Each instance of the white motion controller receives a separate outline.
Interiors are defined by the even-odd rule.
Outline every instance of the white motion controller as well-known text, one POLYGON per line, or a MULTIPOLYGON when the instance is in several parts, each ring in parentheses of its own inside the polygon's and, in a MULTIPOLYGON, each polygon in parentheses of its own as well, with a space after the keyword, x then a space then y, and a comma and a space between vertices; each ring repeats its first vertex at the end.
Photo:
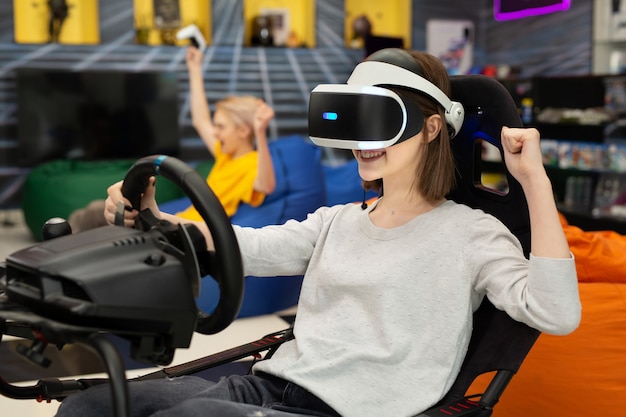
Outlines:
POLYGON ((178 40, 189 39, 193 45, 201 51, 203 51, 206 47, 206 41, 201 31, 195 24, 191 24, 181 29, 177 32, 176 36, 178 40))

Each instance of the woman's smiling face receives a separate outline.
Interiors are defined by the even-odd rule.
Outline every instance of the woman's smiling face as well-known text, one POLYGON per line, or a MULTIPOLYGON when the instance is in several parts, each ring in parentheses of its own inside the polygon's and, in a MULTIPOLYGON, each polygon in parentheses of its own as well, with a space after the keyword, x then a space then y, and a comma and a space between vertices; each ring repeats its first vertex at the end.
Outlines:
POLYGON ((362 179, 366 181, 373 181, 382 178, 388 178, 399 175, 405 177, 411 178, 415 175, 417 163, 420 160, 419 155, 421 151, 423 138, 422 131, 411 138, 387 148, 374 150, 353 150, 353 154, 358 162, 359 172, 362 179))
POLYGON ((248 139, 249 130, 243 126, 237 125, 234 119, 229 112, 217 109, 213 116, 214 136, 217 141, 221 143, 221 149, 224 154, 234 154, 240 147, 242 143, 247 143, 248 139))
MULTIPOLYGON (((418 164, 423 163, 422 156, 426 150, 426 146, 437 137, 442 126, 442 119, 437 113, 426 118, 422 130, 413 137, 389 147, 375 150, 353 150, 353 154, 358 162, 359 174, 364 181, 375 181, 382 178, 386 185, 407 186, 411 187, 418 182, 418 176, 422 169, 418 169, 418 164)), ((408 190, 411 192, 416 190, 408 190)))

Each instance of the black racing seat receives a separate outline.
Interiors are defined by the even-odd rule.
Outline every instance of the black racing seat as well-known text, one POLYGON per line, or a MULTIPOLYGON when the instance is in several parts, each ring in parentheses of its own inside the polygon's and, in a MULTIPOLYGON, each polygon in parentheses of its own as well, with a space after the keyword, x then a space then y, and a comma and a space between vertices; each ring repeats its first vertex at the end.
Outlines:
MULTIPOLYGON (((452 141, 453 151, 457 165, 457 187, 448 197, 460 203, 486 211, 499 219, 517 236, 527 257, 530 251, 530 223, 526 200, 520 185, 506 170, 504 164, 490 165, 482 159, 483 141, 497 147, 502 155, 500 136, 502 126, 518 127, 522 125, 515 103, 509 93, 497 80, 481 75, 452 76, 452 99, 463 104, 466 112, 463 127, 452 141), (482 185, 481 173, 493 168, 501 169, 507 178, 508 192, 499 192, 482 185)), ((486 297, 474 315, 473 331, 467 354, 459 374, 450 390, 436 406, 415 417, 489 416, 509 382, 517 371, 539 335, 539 331, 514 320, 504 312, 495 308, 486 297), (492 374, 489 384, 483 393, 466 393, 477 376, 487 373, 492 374)), ((269 335, 257 341, 183 365, 159 371, 139 379, 148 379, 194 373, 260 352, 269 350, 271 352, 283 342, 293 337, 289 330, 269 335)))
MULTIPOLYGON (((465 119, 461 130, 452 142, 454 154, 458 170, 456 189, 450 194, 449 198, 474 208, 479 208, 497 217, 512 231, 519 240, 527 257, 530 252, 530 223, 526 200, 520 185, 510 174, 502 163, 498 166, 506 176, 509 191, 504 194, 482 185, 481 174, 491 168, 482 157, 484 140, 501 151, 500 134, 502 126, 515 127, 523 126, 516 106, 507 89, 495 79, 479 75, 451 76, 452 99, 461 102, 465 109, 465 119)), ((486 297, 474 315, 474 326, 469 348, 460 372, 450 390, 438 405, 419 415, 421 417, 448 416, 490 416, 494 407, 511 379, 517 371, 540 333, 535 329, 514 320, 504 312, 496 309, 486 297), (472 383, 479 375, 494 372, 486 391, 475 396, 466 394, 472 383)))

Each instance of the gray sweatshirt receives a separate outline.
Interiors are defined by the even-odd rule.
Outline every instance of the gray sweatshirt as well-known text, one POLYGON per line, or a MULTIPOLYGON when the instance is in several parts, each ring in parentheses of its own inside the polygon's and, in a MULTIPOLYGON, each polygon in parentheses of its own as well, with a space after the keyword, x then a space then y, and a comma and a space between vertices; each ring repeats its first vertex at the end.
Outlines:
POLYGON ((385 230, 374 226, 367 215, 374 205, 364 211, 356 204, 320 208, 303 222, 289 221, 283 225, 256 229, 235 227, 243 258, 245 274, 258 276, 305 275, 299 300, 294 331, 295 339, 282 345, 271 359, 258 363, 253 370, 266 372, 296 383, 321 398, 343 416, 410 416, 425 410, 443 397, 455 379, 466 352, 472 328, 472 315, 485 295, 498 307, 514 318, 547 333, 565 334, 576 328, 580 319, 580 305, 574 259, 525 258, 518 241, 502 223, 481 211, 449 201, 418 217, 400 227, 385 230))

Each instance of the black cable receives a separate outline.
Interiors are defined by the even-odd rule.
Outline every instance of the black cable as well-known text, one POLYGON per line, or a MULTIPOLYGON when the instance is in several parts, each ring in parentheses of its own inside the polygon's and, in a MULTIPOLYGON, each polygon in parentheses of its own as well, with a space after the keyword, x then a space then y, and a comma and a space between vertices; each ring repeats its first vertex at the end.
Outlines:
POLYGON ((366 190, 367 189, 363 188, 363 199, 361 207, 363 211, 364 210, 368 208, 368 204, 366 202, 366 190))

